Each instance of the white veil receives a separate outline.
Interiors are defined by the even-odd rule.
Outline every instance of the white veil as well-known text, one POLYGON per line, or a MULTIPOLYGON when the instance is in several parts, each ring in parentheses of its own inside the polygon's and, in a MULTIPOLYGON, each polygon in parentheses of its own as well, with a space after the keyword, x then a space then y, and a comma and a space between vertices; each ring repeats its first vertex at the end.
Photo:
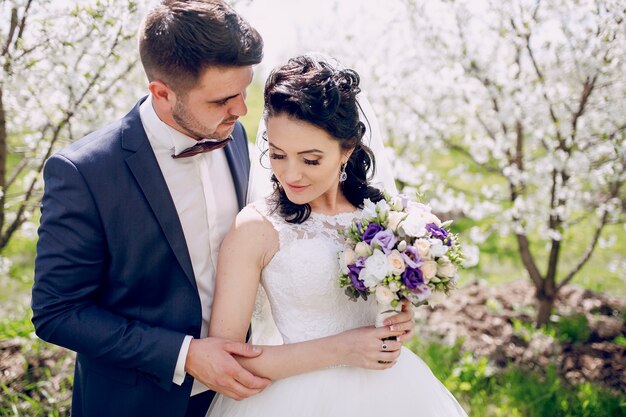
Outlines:
MULTIPOLYGON (((370 185, 378 188, 391 195, 398 194, 391 165, 387 156, 378 120, 370 103, 365 94, 362 92, 358 94, 357 99, 360 109, 359 116, 367 128, 362 142, 369 147, 375 156, 376 170, 370 185)), ((267 197, 273 190, 269 160, 267 154, 267 142, 264 137, 265 129, 265 122, 261 117, 256 137, 256 142, 251 151, 251 167, 248 190, 248 203, 267 197)), ((282 339, 272 318, 270 305, 265 292, 261 286, 259 286, 252 319, 252 329, 251 344, 268 345, 282 344, 282 339)), ((316 53, 308 55, 331 64, 336 68, 344 68, 339 62, 325 55, 316 53)))

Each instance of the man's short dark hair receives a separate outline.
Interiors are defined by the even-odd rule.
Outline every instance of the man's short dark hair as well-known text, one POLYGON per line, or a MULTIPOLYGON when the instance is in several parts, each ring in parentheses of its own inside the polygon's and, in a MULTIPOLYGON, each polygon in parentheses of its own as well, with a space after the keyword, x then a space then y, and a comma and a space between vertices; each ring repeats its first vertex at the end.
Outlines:
POLYGON ((201 0, 179 1, 166 0, 150 12, 145 19, 139 34, 139 48, 141 60, 149 81, 160 80, 176 91, 184 92, 195 86, 202 71, 209 66, 221 67, 254 65, 260 63, 263 55, 263 42, 259 33, 227 4, 220 0, 201 0))

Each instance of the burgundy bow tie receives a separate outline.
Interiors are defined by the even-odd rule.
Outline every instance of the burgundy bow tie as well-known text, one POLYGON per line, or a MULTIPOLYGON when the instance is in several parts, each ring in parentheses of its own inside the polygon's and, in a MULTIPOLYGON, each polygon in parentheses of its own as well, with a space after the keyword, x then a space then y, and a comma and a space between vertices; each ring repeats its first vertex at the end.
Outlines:
POLYGON ((195 145, 191 147, 187 148, 177 155, 172 155, 172 158, 176 159, 181 158, 193 156, 197 154, 208 152, 215 150, 220 149, 224 147, 233 139, 231 135, 227 138, 219 141, 212 141, 202 142, 195 145))

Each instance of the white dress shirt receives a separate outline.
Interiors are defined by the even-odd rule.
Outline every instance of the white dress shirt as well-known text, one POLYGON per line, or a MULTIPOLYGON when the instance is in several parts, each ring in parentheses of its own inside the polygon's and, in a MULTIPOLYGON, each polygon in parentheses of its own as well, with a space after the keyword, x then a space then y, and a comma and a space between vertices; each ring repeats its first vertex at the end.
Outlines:
MULTIPOLYGON (((219 247, 238 212, 237 199, 233 181, 225 154, 223 149, 178 159, 171 158, 173 154, 178 154, 187 148, 196 144, 196 140, 183 134, 160 120, 154 109, 150 94, 140 107, 141 120, 172 198, 181 223, 189 253, 201 301, 202 313, 201 337, 207 337, 208 328, 215 287, 215 277, 219 247)), ((192 336, 187 336, 182 344, 173 378, 173 382, 179 385, 183 383, 185 375, 185 362, 192 336)), ((209 389, 198 381, 194 381, 192 395, 209 389)))

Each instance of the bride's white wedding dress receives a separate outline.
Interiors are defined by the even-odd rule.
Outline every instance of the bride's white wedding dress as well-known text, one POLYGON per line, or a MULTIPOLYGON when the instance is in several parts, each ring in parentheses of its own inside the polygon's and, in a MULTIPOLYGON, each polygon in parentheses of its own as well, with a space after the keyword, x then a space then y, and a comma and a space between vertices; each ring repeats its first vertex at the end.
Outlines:
MULTIPOLYGON (((275 381, 261 393, 241 401, 236 401, 220 395, 216 397, 208 413, 210 417, 240 417, 244 416, 281 417, 309 416, 314 417, 379 417, 383 416, 404 417, 446 417, 467 416, 455 399, 433 374, 424 362, 407 348, 403 348, 398 361, 393 367, 383 371, 346 367, 324 369, 275 381)), ((256 202, 252 206, 273 224, 279 235, 279 249, 262 273, 261 283, 268 296, 276 325, 285 343, 294 343, 333 335, 349 329, 374 324, 377 305, 373 297, 366 301, 351 302, 338 285, 338 253, 342 248, 342 238, 336 231, 347 227, 360 215, 361 211, 330 216, 314 213, 302 224, 297 225, 286 223, 278 213, 270 213, 264 202, 256 202)))

